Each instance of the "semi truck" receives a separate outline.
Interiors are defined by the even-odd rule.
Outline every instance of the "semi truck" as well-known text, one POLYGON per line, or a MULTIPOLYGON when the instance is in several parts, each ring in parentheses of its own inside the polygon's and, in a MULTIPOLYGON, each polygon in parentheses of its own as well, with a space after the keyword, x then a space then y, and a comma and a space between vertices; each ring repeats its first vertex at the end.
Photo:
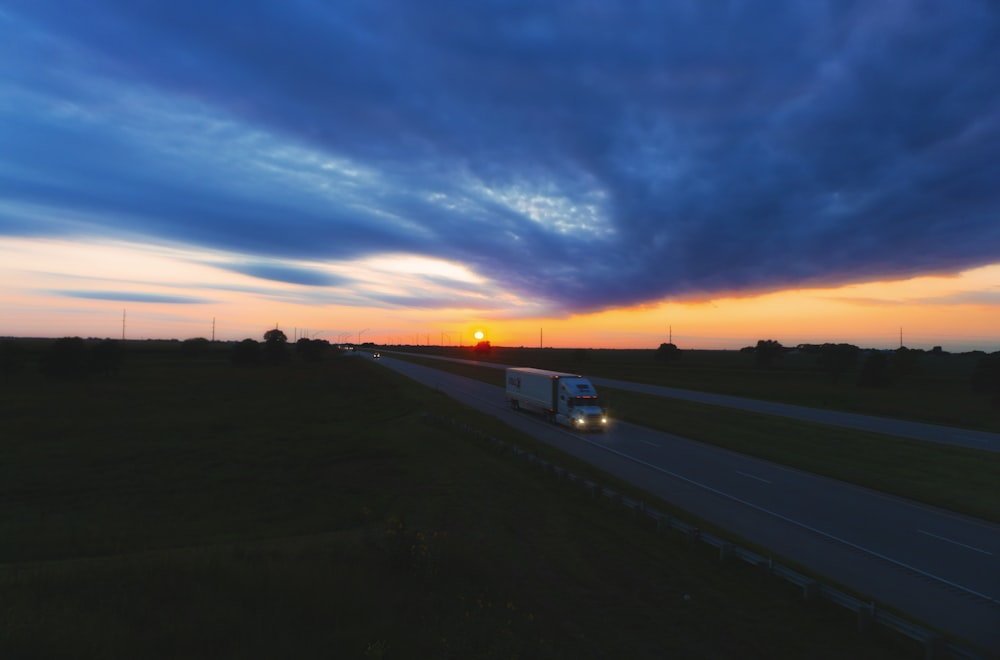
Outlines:
POLYGON ((607 430, 609 423, 609 418, 593 386, 588 379, 580 375, 532 368, 506 368, 506 398, 513 410, 522 409, 540 413, 550 422, 565 425, 577 430, 607 430))

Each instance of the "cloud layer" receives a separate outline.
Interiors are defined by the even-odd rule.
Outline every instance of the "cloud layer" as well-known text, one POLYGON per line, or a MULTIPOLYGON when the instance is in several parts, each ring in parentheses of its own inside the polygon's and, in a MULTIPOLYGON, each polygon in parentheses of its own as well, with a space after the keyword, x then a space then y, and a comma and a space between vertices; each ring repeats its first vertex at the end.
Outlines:
MULTIPOLYGON (((267 279, 323 289, 350 286, 350 277, 302 264, 351 262, 383 254, 419 255, 463 265, 482 280, 461 283, 455 294, 468 302, 506 290, 534 311, 581 312, 667 299, 688 299, 954 271, 998 261, 1000 239, 1000 11, 985 2, 650 3, 441 1, 154 3, 60 0, 0 5, 0 235, 114 236, 182 244, 241 255, 232 270, 267 279)), ((447 305, 437 282, 424 301, 390 290, 370 296, 380 305, 447 305)))

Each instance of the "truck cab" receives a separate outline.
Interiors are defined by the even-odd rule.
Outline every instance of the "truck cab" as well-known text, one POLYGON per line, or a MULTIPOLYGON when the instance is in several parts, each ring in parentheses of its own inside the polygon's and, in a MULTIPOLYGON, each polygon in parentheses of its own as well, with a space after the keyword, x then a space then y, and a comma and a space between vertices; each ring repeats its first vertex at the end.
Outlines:
POLYGON ((577 430, 607 430, 608 418, 606 411, 593 387, 587 379, 581 377, 560 379, 558 408, 556 414, 556 421, 577 430))
POLYGON ((610 424, 608 414, 590 381, 581 375, 530 368, 508 368, 506 374, 506 396, 512 409, 522 409, 541 413, 548 421, 561 424, 580 431, 591 430, 606 430, 610 424))

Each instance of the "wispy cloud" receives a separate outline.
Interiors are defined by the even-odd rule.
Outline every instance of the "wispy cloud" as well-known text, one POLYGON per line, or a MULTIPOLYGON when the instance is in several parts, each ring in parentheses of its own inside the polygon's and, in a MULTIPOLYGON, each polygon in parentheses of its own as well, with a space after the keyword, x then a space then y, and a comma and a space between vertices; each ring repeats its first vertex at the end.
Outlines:
POLYGON ((243 263, 224 266, 230 270, 257 278, 300 285, 321 287, 337 285, 347 281, 328 273, 281 263, 269 263, 257 262, 255 263, 243 263))
POLYGON ((1000 305, 1000 289, 988 291, 969 291, 957 293, 950 295, 924 298, 917 301, 922 304, 933 305, 975 305, 995 307, 1000 305))
POLYGON ((181 305, 204 304, 212 302, 211 300, 188 296, 183 296, 149 293, 140 293, 132 291, 106 291, 102 290, 94 291, 84 291, 68 290, 66 291, 53 291, 52 294, 72 298, 125 302, 173 304, 181 305))

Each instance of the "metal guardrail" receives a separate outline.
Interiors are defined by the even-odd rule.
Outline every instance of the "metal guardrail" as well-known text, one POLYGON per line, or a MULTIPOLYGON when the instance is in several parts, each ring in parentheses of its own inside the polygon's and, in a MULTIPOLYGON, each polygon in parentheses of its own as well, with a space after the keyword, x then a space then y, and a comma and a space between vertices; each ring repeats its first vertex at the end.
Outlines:
POLYGON ((691 542, 700 542, 719 549, 721 561, 734 557, 802 588, 804 600, 820 597, 857 614, 859 629, 863 630, 876 623, 923 644, 925 659, 952 658, 959 660, 985 660, 985 656, 974 649, 943 637, 930 629, 878 607, 874 601, 864 601, 852 595, 820 582, 789 567, 774 563, 772 558, 763 556, 720 537, 704 532, 697 527, 672 516, 648 507, 640 500, 636 500, 539 457, 533 453, 488 435, 480 430, 452 419, 425 414, 421 415, 425 422, 445 425, 462 430, 503 448, 515 456, 521 457, 561 479, 580 484, 595 498, 602 497, 617 503, 634 513, 654 520, 658 529, 677 530, 691 542))

